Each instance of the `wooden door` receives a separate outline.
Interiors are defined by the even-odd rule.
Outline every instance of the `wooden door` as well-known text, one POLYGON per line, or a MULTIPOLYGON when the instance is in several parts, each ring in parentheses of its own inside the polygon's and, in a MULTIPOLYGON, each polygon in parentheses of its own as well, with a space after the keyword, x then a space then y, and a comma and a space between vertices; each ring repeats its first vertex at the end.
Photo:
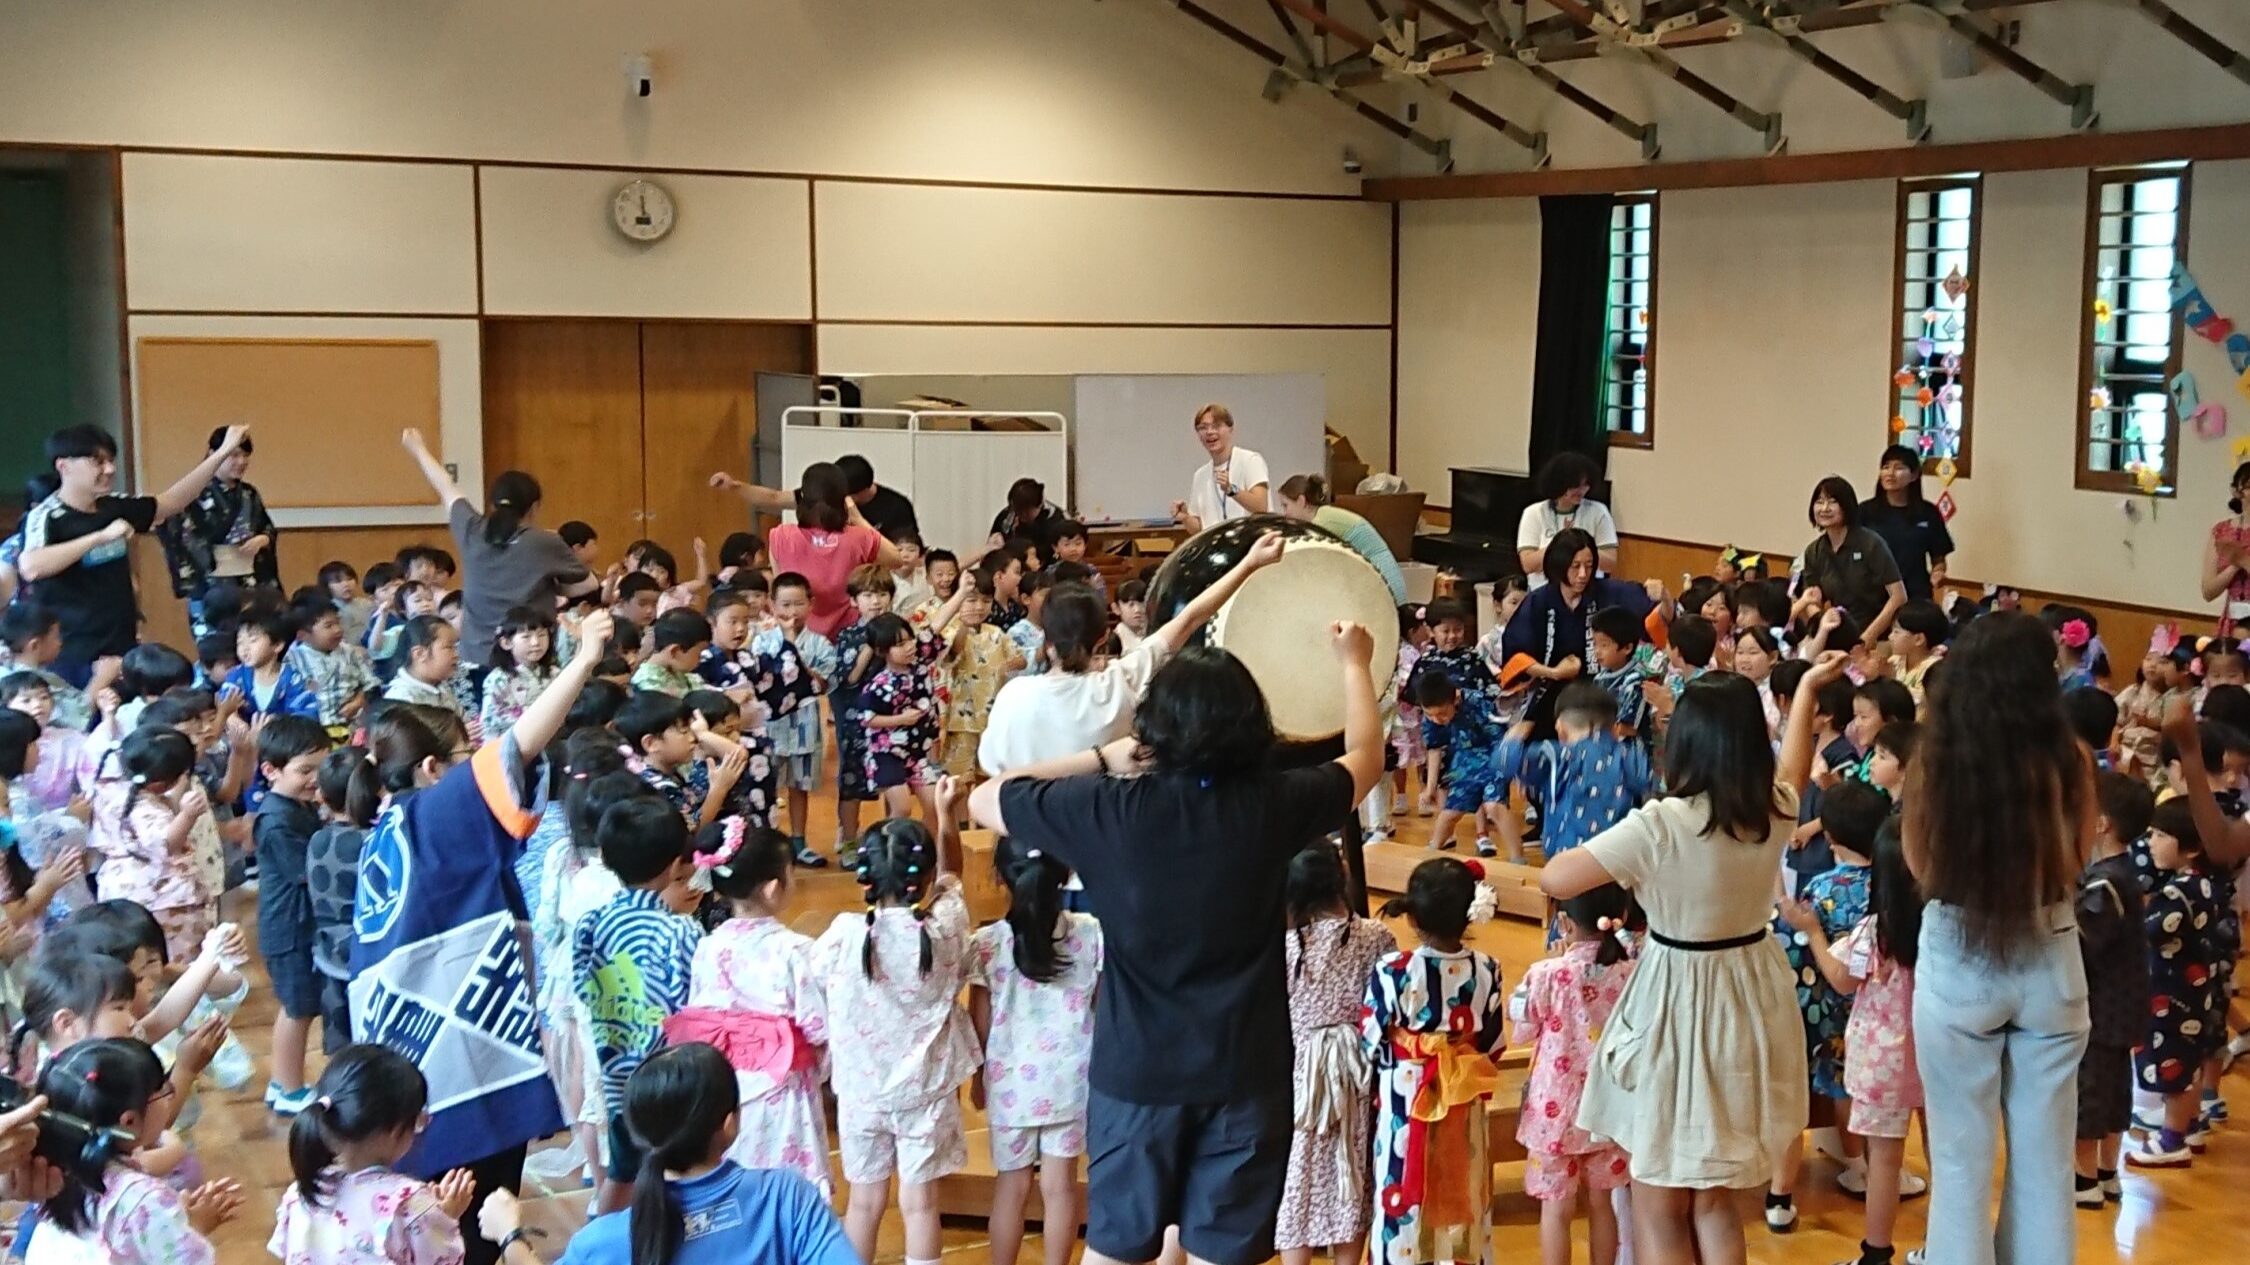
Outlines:
MULTIPOLYGON (((627 543, 643 535, 641 347, 638 324, 627 320, 487 321, 483 338, 483 432, 487 478, 507 469, 525 469, 542 484, 543 497, 537 522, 551 529, 572 518, 589 522, 601 537, 603 562, 618 561, 627 543)), ((463 489, 481 498, 484 489, 463 489)))
POLYGON ((647 535, 671 549, 685 571, 692 571, 692 541, 699 536, 709 542, 714 568, 723 536, 751 526, 748 510, 738 499, 711 492, 707 480, 714 470, 745 475, 757 424, 756 376, 760 372, 809 372, 811 365, 810 333, 806 326, 651 322, 642 324, 640 344, 644 459, 642 473, 647 535))

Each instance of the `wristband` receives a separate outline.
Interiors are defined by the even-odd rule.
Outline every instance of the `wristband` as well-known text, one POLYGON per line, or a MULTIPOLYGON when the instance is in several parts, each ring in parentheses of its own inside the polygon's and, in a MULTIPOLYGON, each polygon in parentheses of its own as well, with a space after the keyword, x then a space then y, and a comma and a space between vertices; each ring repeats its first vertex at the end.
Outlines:
POLYGON ((1100 746, 1095 744, 1089 748, 1097 767, 1096 771, 1105 775, 1110 772, 1106 759, 1100 746))
POLYGON ((503 1237, 498 1244, 498 1254, 504 1257, 512 1247, 519 1243, 528 1243, 530 1232, 525 1228, 519 1226, 503 1237))

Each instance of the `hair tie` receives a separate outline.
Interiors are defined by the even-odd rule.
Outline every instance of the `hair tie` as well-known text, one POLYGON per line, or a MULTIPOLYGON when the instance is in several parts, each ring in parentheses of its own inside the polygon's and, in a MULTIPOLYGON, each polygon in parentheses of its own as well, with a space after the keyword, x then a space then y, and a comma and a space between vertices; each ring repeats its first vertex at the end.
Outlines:
POLYGON ((329 1095, 321 1095, 315 1101, 315 1105, 324 1110, 333 1111, 335 1104, 333 1097, 329 1095))
POLYGON ((84 1074, 84 1080, 90 1084, 98 1083, 99 1079, 99 1071, 98 1066, 93 1066, 88 1068, 84 1074))
POLYGON ((1043 851, 1037 848, 1031 848, 1026 851, 1025 856, 1026 860, 1040 860, 1043 856, 1043 851))
POLYGON ((144 773, 136 773, 131 776, 131 784, 137 787, 147 785, 148 781, 148 776, 144 773))
POLYGON ((731 862, 743 846, 746 837, 743 819, 737 815, 723 818, 721 844, 716 851, 706 853, 699 851, 693 854, 692 861, 698 868, 721 872, 723 876, 731 876, 731 862))
POLYGON ((1617 930, 1620 925, 1617 919, 1604 915, 1597 920, 1597 930, 1606 933, 1617 930))
POLYGON ((1475 881, 1482 882, 1486 876, 1485 868, 1480 861, 1473 859, 1464 859, 1461 863, 1475 881))
POLYGON ((2072 619, 2065 622, 2060 628, 2060 638, 2063 645, 2073 649, 2084 649, 2092 639, 2092 633, 2086 621, 2079 619, 2072 619))

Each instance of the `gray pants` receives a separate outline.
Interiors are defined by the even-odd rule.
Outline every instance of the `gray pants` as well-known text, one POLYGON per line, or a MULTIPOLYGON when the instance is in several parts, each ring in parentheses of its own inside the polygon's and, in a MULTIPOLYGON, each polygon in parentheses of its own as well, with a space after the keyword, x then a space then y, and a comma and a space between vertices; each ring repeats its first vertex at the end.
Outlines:
POLYGON ((1916 1053, 1925 1094, 1932 1172, 1926 1255, 1930 1265, 2066 1265, 2075 1259, 2076 1233, 2072 1186, 2076 1112, 2075 1075, 2089 1036, 2087 988, 2072 908, 2064 903, 2039 911, 2037 937, 2008 963, 1994 963, 1964 946, 1964 918, 1954 906, 1929 904, 1920 938, 1913 1012, 1916 1053), (2008 1151, 1996 1228, 1990 1207, 1993 1169, 2003 1131, 2008 1151))

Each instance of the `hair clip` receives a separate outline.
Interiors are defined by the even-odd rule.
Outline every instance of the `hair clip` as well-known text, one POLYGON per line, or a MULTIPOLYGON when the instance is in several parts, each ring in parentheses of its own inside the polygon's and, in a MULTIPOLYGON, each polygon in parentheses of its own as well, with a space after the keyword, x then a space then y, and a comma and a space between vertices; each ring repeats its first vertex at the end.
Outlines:
POLYGON ((1025 856, 1027 860, 1037 860, 1043 858, 1043 853, 1041 849, 1033 848, 1026 851, 1025 856))
POLYGON ((84 1079, 88 1084, 98 1083, 99 1077, 99 1071, 98 1067, 89 1067, 84 1074, 84 1079))
POLYGON ((1480 861, 1472 859, 1464 859, 1461 863, 1475 881, 1482 882, 1486 876, 1485 868, 1480 861))
POLYGON ((742 818, 734 815, 723 819, 721 845, 716 851, 707 853, 698 851, 693 854, 692 861, 699 868, 721 870, 737 855, 745 841, 745 827, 742 818))

